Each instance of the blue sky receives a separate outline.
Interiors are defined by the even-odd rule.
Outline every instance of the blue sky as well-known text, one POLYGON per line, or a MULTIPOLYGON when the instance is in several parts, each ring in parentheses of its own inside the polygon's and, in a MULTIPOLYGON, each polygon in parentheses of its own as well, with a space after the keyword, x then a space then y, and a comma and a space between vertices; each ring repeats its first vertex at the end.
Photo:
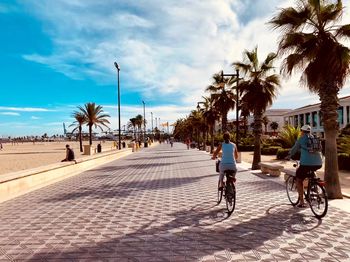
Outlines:
MULTIPOLYGON (((111 115, 111 129, 117 129, 117 77, 113 62, 117 61, 121 66, 120 77, 121 89, 122 125, 126 124, 129 119, 138 114, 143 114, 142 100, 146 101, 146 118, 151 123, 151 114, 162 122, 172 122, 188 114, 205 93, 203 89, 210 84, 212 75, 222 69, 228 72, 234 70, 229 65, 234 61, 241 60, 243 51, 258 46, 261 57, 272 51, 276 51, 277 32, 272 32, 266 24, 278 7, 290 5, 294 1, 268 0, 261 1, 247 0, 207 0, 203 1, 173 0, 24 0, 0 0, 0 83, 1 87, 0 106, 0 136, 63 134, 62 122, 67 126, 73 122, 71 115, 75 108, 87 102, 94 102, 104 107, 105 111, 111 115)), ((273 107, 278 108, 294 108, 317 102, 317 98, 298 86, 299 74, 288 80, 283 80, 283 87, 273 107)), ((349 94, 348 83, 340 94, 349 94)), ((344 23, 349 21, 348 13, 344 18, 344 23)))

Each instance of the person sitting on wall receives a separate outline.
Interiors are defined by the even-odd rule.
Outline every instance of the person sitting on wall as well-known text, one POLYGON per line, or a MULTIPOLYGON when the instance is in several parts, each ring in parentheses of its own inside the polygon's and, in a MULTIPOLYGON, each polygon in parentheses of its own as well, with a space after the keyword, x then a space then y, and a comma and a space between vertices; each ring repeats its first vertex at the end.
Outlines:
POLYGON ((73 162, 77 163, 75 159, 75 157, 73 149, 72 150, 68 144, 66 146, 66 158, 61 161, 61 162, 70 161, 75 161, 73 162))

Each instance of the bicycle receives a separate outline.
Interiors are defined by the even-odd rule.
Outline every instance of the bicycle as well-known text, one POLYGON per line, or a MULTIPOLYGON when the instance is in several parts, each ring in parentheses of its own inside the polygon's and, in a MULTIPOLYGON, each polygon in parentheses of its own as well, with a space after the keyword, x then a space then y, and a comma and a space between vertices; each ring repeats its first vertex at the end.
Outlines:
POLYGON ((225 170, 224 172, 226 179, 226 181, 224 181, 224 185, 222 189, 219 188, 219 183, 218 186, 218 200, 217 202, 218 206, 221 202, 222 198, 223 195, 224 197, 226 202, 226 206, 228 213, 229 217, 232 214, 235 208, 236 199, 236 195, 235 180, 236 182, 235 175, 236 171, 232 170, 225 170))
MULTIPOLYGON (((316 218, 320 219, 324 217, 327 213, 328 209, 328 199, 327 194, 325 188, 325 182, 316 176, 315 171, 308 171, 307 186, 304 186, 304 196, 305 200, 309 205, 312 212, 316 218)), ((295 175, 289 175, 286 181, 286 186, 287 196, 290 202, 295 207, 299 202, 296 177, 295 175)), ((299 166, 299 162, 297 160, 295 165, 294 163, 293 167, 297 168, 299 166)))

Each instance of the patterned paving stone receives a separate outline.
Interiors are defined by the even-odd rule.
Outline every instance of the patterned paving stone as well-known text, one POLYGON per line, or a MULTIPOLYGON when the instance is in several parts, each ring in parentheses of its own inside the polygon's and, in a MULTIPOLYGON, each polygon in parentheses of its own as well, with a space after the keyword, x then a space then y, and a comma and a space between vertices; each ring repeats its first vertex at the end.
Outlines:
POLYGON ((316 220, 309 209, 298 210, 289 205, 284 188, 279 184, 251 174, 241 168, 237 175, 237 202, 235 212, 227 218, 224 202, 216 206, 216 193, 217 175, 214 171, 214 163, 206 153, 196 150, 186 150, 185 145, 177 144, 172 148, 167 144, 147 149, 55 184, 0 204, 0 261, 153 261, 325 261, 350 261, 350 221, 349 214, 331 206, 324 220, 316 220))

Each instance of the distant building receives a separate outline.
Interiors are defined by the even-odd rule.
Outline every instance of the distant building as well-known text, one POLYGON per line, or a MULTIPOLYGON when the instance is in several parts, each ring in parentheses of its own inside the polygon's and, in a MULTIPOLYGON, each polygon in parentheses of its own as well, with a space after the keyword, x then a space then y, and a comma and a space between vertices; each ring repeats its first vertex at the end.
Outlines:
MULTIPOLYGON (((323 122, 322 115, 320 111, 320 103, 309 105, 302 107, 298 108, 286 113, 284 116, 284 122, 289 124, 295 127, 299 126, 300 127, 306 124, 310 125, 312 128, 312 132, 320 134, 323 136, 324 131, 323 126, 323 122)), ((344 128, 348 124, 350 124, 350 96, 346 96, 339 99, 338 115, 338 121, 340 129, 344 128)))
MULTIPOLYGON (((265 115, 268 119, 268 123, 266 127, 266 130, 268 134, 272 134, 274 131, 270 126, 271 123, 274 122, 278 123, 278 129, 276 129, 277 134, 285 124, 285 115, 294 110, 290 109, 267 109, 263 115, 264 117, 265 115)), ((252 131, 253 130, 251 126, 254 121, 254 117, 252 115, 248 117, 248 130, 252 131)), ((262 126, 263 133, 265 133, 265 126, 263 123, 262 126)))

